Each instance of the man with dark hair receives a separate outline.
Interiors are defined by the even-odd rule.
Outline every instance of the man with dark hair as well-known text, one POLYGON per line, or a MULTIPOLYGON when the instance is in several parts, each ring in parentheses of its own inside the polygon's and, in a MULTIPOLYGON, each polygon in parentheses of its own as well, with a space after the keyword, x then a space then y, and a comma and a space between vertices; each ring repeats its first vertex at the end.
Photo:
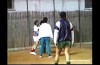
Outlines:
POLYGON ((42 56, 44 49, 44 43, 46 46, 46 53, 48 54, 48 58, 51 58, 52 57, 51 54, 50 39, 51 38, 53 38, 52 30, 50 25, 47 23, 48 19, 47 17, 44 17, 41 25, 40 24, 39 32, 39 36, 40 48, 39 53, 40 51, 40 56, 38 57, 42 57, 42 56))
POLYGON ((56 47, 56 53, 55 60, 55 64, 58 64, 59 60, 59 56, 63 48, 64 48, 66 60, 66 64, 70 64, 69 50, 71 44, 73 44, 74 40, 74 33, 72 23, 67 20, 66 17, 66 12, 61 12, 60 14, 61 20, 56 23, 54 31, 54 43, 56 47))

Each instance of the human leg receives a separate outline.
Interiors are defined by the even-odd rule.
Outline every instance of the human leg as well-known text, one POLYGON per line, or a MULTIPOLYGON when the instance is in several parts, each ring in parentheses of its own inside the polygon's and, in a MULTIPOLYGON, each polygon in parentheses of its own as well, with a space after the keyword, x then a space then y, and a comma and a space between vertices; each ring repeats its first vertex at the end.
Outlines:
POLYGON ((65 50, 64 48, 65 52, 66 62, 66 64, 70 64, 70 55, 69 55, 70 43, 68 40, 66 43, 65 41, 65 50))
POLYGON ((38 42, 34 42, 34 46, 33 44, 30 54, 37 55, 35 51, 36 49, 37 44, 38 46, 38 42))
POLYGON ((62 50, 62 48, 60 48, 56 47, 56 53, 55 60, 55 64, 58 64, 59 62, 59 56, 62 50))
POLYGON ((31 50, 30 54, 37 55, 35 51, 38 45, 38 37, 37 36, 33 36, 34 42, 34 43, 31 50))
POLYGON ((51 51, 50 42, 50 38, 49 37, 45 37, 46 49, 47 55, 48 53, 49 58, 53 56, 51 56, 51 51))
POLYGON ((44 49, 44 38, 41 38, 40 41, 40 51, 39 49, 40 56, 42 56, 44 49))

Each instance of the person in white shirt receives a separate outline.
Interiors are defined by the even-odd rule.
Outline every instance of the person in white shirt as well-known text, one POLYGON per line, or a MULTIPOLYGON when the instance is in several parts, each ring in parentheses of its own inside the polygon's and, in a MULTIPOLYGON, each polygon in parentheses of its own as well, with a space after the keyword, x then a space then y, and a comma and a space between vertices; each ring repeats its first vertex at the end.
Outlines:
POLYGON ((63 48, 64 48, 66 60, 66 64, 70 64, 69 50, 70 46, 74 43, 74 34, 73 27, 72 23, 67 20, 66 17, 66 12, 61 12, 60 14, 61 20, 57 22, 56 23, 54 31, 54 43, 56 47, 56 53, 55 60, 55 64, 58 64, 59 60, 59 56, 63 48))
POLYGON ((34 43, 31 50, 30 54, 37 55, 35 51, 36 47, 37 49, 39 39, 38 38, 39 29, 38 25, 38 21, 37 19, 34 23, 34 28, 33 26, 34 31, 33 32, 33 37, 34 43))
POLYGON ((40 56, 38 57, 42 57, 42 56, 44 49, 44 42, 46 45, 46 52, 48 55, 50 59, 52 57, 51 54, 50 39, 51 38, 53 38, 52 30, 50 25, 47 23, 48 19, 49 18, 45 17, 44 16, 42 24, 40 25, 39 32, 39 36, 40 48, 39 53, 40 51, 40 56))

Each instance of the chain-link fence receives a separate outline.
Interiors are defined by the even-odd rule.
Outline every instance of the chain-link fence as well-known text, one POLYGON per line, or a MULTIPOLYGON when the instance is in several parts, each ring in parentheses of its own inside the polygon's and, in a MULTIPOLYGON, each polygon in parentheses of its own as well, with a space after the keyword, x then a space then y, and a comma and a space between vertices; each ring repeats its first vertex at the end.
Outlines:
MULTIPOLYGON (((85 0, 11 0, 12 4, 11 7, 12 5, 11 9, 8 9, 8 16, 7 14, 8 20, 8 25, 7 29, 8 27, 7 34, 8 32, 7 36, 8 34, 7 39, 8 48, 13 48, 28 47, 32 46, 33 43, 32 34, 34 24, 33 24, 35 20, 39 20, 39 22, 44 18, 42 17, 46 17, 48 18, 48 22, 51 26, 52 27, 52 31, 54 31, 54 27, 55 21, 56 23, 59 19, 60 20, 59 14, 61 11, 65 11, 67 15, 67 19, 73 24, 75 33, 75 43, 92 42, 92 9, 86 8, 85 10, 85 0)), ((52 44, 53 46, 53 43, 52 44)))

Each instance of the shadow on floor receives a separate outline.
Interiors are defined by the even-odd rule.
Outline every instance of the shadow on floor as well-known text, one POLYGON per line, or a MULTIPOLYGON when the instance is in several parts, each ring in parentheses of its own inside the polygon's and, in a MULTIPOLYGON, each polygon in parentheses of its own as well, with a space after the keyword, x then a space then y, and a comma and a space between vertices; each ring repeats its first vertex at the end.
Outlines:
MULTIPOLYGON (((80 54, 79 53, 81 52, 71 52, 70 55, 80 54)), ((55 56, 56 51, 52 51, 52 55, 53 53, 55 56)), ((64 56, 65 54, 64 53, 59 56, 64 56)))
MULTIPOLYGON (((74 53, 70 53, 70 55, 74 55, 79 53, 81 52, 72 52, 74 53)), ((64 53, 59 56, 64 56, 65 54, 64 53)))

